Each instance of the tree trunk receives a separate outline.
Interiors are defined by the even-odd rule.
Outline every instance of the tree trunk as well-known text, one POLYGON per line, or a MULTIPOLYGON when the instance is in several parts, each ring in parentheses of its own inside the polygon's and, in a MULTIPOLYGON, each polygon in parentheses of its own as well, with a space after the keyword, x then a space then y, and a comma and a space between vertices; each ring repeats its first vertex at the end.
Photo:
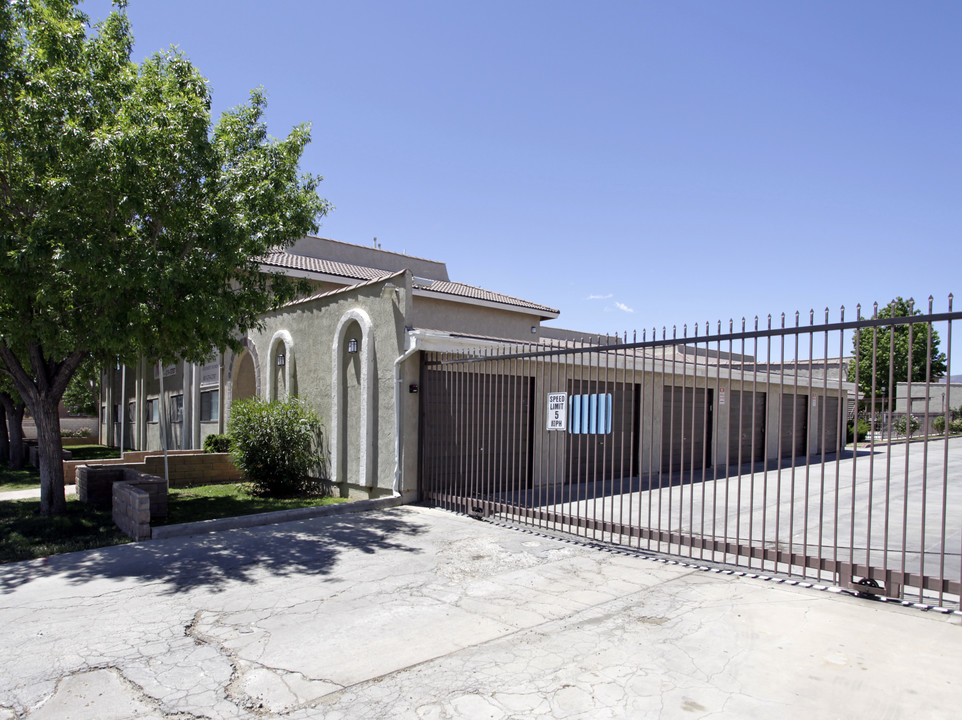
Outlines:
POLYGON ((9 459, 8 464, 11 469, 20 469, 25 465, 24 440, 22 425, 25 408, 24 403, 17 403, 9 394, 4 393, 0 395, 0 403, 3 407, 7 434, 9 439, 9 459))
POLYGON ((53 398, 49 396, 41 396, 34 418, 37 427, 39 467, 41 478, 41 515, 60 515, 66 511, 62 457, 62 439, 60 433, 59 410, 59 397, 53 398))
POLYGON ((70 379, 87 354, 83 352, 75 352, 57 363, 46 358, 40 345, 36 343, 30 345, 27 351, 30 361, 31 371, 27 372, 20 358, 0 339, 0 357, 19 395, 31 412, 36 424, 41 488, 41 506, 40 511, 42 515, 59 515, 65 513, 66 507, 59 415, 59 405, 70 379))
POLYGON ((0 413, 0 462, 8 462, 10 457, 9 449, 10 450, 8 427, 7 429, 6 413, 5 410, 0 413))

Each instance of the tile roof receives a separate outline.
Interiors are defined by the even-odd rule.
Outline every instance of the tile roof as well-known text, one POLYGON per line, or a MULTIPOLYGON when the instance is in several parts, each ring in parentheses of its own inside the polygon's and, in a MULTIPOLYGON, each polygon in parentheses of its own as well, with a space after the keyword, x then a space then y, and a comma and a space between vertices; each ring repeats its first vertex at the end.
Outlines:
MULTIPOLYGON (((263 265, 337 276, 352 280, 368 281, 385 279, 396 274, 396 272, 369 267, 337 262, 314 257, 298 255, 282 251, 269 253, 261 259, 263 265)), ((442 295, 461 297, 501 304, 557 315, 559 311, 549 307, 514 297, 457 282, 431 280, 417 277, 413 281, 414 288, 442 295)))
POLYGON ((559 311, 550 307, 510 296, 457 282, 431 281, 416 278, 413 283, 415 288, 441 294, 463 297, 490 302, 509 305, 558 315, 559 311))
POLYGON ((292 306, 354 290, 403 275, 404 271, 391 273, 382 277, 354 284, 344 286, 329 290, 319 292, 290 301, 283 306, 286 307, 292 306))
POLYGON ((272 252, 260 259, 262 264, 271 266, 319 273, 359 280, 370 280, 382 278, 393 274, 393 272, 369 267, 344 263, 284 252, 272 252))

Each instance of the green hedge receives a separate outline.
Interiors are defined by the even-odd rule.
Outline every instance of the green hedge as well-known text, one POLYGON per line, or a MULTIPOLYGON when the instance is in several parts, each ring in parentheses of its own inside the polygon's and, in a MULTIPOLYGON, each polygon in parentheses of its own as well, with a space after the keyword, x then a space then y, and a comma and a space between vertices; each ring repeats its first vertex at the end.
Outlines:
POLYGON ((323 459, 320 453, 321 423, 314 411, 298 398, 294 397, 283 401, 266 402, 257 397, 233 403, 227 430, 231 441, 231 451, 237 464, 256 493, 274 497, 288 497, 298 495, 320 493, 324 486, 319 476, 323 459))

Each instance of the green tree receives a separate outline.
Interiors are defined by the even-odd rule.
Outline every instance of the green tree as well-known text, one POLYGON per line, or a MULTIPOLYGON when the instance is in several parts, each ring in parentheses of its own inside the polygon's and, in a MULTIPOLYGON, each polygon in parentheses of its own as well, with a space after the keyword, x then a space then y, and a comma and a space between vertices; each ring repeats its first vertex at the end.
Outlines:
POLYGON ((269 138, 262 116, 266 101, 260 91, 212 125, 208 83, 184 56, 172 49, 137 64, 131 60, 132 36, 123 0, 115 0, 117 10, 95 27, 77 7, 77 0, 17 0, 0 4, 0 360, 36 422, 40 447, 41 513, 58 514, 65 511, 58 406, 72 376, 83 361, 132 363, 142 356, 166 362, 177 360, 203 361, 213 348, 238 347, 237 336, 258 325, 261 314, 294 297, 299 288, 293 281, 261 273, 258 258, 314 230, 329 205, 316 194, 320 177, 300 173, 298 165, 310 131, 296 126, 284 140, 269 138))
MULTIPOLYGON (((946 372, 945 354, 939 352, 939 335, 931 328, 931 347, 930 343, 930 325, 926 323, 912 323, 893 326, 886 325, 864 328, 853 336, 853 356, 858 353, 858 365, 853 360, 848 369, 848 381, 857 383, 861 394, 871 398, 873 390, 873 343, 875 348, 874 398, 877 403, 887 400, 889 410, 895 410, 895 387, 898 382, 908 382, 910 361, 912 383, 925 382, 928 374, 930 381, 939 380, 946 372), (911 353, 909 342, 911 326, 911 353)), ((903 318, 921 315, 921 311, 911 306, 910 302, 899 296, 877 312, 877 319, 903 318)))
POLYGON ((82 362, 69 382, 63 397, 63 402, 68 414, 92 416, 98 413, 101 371, 99 366, 91 356, 82 362))

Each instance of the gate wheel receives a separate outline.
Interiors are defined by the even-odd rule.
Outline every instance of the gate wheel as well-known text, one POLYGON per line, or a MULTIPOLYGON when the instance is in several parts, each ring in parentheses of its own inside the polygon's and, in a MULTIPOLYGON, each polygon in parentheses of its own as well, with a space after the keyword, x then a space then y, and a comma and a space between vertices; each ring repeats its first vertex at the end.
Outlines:
MULTIPOLYGON (((882 587, 875 579, 868 577, 864 577, 853 583, 857 586, 860 586, 881 589, 882 587)), ((879 595, 875 593, 860 591, 856 593, 856 597, 875 600, 879 600, 879 595)))

